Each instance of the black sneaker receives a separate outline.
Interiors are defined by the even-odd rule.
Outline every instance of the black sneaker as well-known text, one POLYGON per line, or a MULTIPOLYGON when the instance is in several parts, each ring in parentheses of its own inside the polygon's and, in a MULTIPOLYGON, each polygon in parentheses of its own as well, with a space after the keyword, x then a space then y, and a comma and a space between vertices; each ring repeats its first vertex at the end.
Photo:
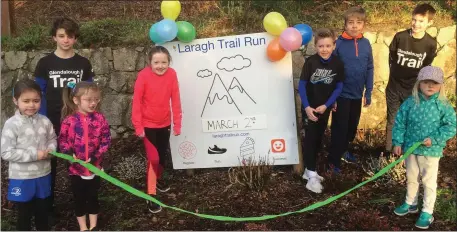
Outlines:
POLYGON ((170 187, 166 184, 164 183, 160 180, 158 180, 156 185, 156 189, 161 192, 166 192, 170 190, 170 187))
POLYGON ((208 150, 208 154, 222 154, 226 152, 228 150, 225 148, 220 148, 217 146, 215 144, 213 148, 209 147, 208 150))
POLYGON ((148 201, 147 200, 147 204, 148 210, 152 213, 159 213, 162 209, 163 208, 159 205, 155 203, 148 201))

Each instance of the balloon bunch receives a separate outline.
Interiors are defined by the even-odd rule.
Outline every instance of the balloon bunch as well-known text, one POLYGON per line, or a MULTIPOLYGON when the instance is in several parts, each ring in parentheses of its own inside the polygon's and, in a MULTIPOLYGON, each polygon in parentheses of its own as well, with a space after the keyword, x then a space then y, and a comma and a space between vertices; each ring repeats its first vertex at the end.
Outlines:
POLYGON ((149 31, 149 36, 152 41, 156 44, 162 44, 171 41, 177 37, 179 41, 186 42, 191 42, 196 36, 196 31, 194 26, 190 23, 186 21, 179 21, 175 22, 181 11, 181 3, 178 1, 161 1, 161 13, 164 19, 152 25, 149 31))
POLYGON ((283 15, 277 12, 270 12, 264 17, 263 22, 264 27, 267 32, 275 36, 279 36, 272 40, 267 47, 267 56, 270 61, 279 61, 285 56, 287 52, 296 50, 310 42, 313 34, 312 29, 309 25, 305 24, 298 24, 292 27, 288 27, 286 20, 283 15))

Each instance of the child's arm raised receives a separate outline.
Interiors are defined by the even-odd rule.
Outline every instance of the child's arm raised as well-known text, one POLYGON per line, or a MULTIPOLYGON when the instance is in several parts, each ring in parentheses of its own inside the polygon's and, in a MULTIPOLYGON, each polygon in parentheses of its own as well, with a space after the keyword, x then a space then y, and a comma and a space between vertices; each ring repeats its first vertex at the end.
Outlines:
POLYGON ((371 97, 373 88, 374 78, 374 68, 373 61, 372 48, 370 44, 369 47, 369 53, 368 60, 367 73, 367 77, 365 83, 365 89, 364 103, 364 107, 369 107, 367 106, 371 105, 371 97))
POLYGON ((450 139, 456 135, 456 113, 452 107, 451 105, 447 104, 443 107, 442 115, 441 126, 431 133, 429 137, 431 140, 432 145, 435 144, 440 144, 445 145, 446 141, 450 139))
POLYGON ((142 76, 140 76, 141 72, 140 72, 135 82, 134 89, 133 97, 132 112, 132 123, 135 129, 135 132, 137 136, 144 137, 144 127, 142 121, 142 100, 144 93, 144 82, 142 76))
POLYGON ((1 142, 1 156, 3 160, 14 162, 28 162, 35 161, 39 159, 39 151, 34 147, 30 147, 26 149, 17 148, 17 137, 18 139, 17 127, 11 123, 5 123, 2 131, 1 142))
POLYGON ((173 123, 174 125, 173 127, 173 131, 174 135, 178 135, 181 134, 182 113, 180 97, 179 84, 178 80, 176 75, 174 75, 174 79, 172 89, 172 93, 171 97, 172 105, 173 123))

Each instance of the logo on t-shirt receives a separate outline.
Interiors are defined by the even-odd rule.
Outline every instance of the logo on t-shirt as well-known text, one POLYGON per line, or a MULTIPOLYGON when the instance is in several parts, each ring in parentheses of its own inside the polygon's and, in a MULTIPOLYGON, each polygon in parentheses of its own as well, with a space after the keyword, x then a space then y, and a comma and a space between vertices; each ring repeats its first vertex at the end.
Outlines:
POLYGON ((332 83, 336 74, 337 73, 333 73, 332 75, 332 70, 322 69, 316 69, 316 71, 311 75, 310 80, 311 83, 314 84, 322 82, 326 84, 328 84, 332 83))
POLYGON ((56 88, 61 88, 65 87, 68 82, 76 82, 74 83, 80 82, 82 77, 83 77, 83 69, 79 70, 66 70, 50 71, 49 74, 49 78, 53 80, 53 87, 56 88))
POLYGON ((398 57, 397 64, 401 65, 402 66, 406 66, 412 68, 420 68, 423 66, 423 62, 425 59, 427 54, 425 51, 422 55, 422 53, 416 53, 408 51, 405 51, 401 49, 398 49, 397 52, 398 57))
POLYGON ((16 196, 16 197, 21 195, 21 188, 17 187, 15 187, 11 189, 11 194, 15 196, 16 196))

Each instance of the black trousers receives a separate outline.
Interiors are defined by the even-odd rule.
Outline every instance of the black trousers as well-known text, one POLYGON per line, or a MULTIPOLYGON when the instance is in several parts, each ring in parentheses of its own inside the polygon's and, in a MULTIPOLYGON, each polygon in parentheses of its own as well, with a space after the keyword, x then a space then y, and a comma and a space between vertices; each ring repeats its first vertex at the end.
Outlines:
POLYGON ((98 214, 99 210, 98 191, 100 187, 100 177, 95 175, 94 179, 88 180, 83 179, 79 176, 75 175, 70 175, 71 182, 71 186, 74 196, 75 214, 78 218, 87 214, 98 214))
POLYGON ((155 146, 158 152, 159 156, 159 163, 162 168, 165 168, 165 165, 167 161, 167 157, 166 155, 169 148, 170 133, 171 127, 172 126, 166 126, 168 127, 160 128, 144 128, 146 138, 155 146))
POLYGON ((42 199, 36 198, 28 202, 15 202, 18 208, 17 227, 17 231, 31 231, 31 222, 33 215, 35 218, 35 225, 37 231, 46 231, 50 230, 48 221, 49 205, 49 196, 48 198, 42 199))
POLYGON ((396 90, 395 88, 388 84, 386 88, 386 99, 387 113, 386 136, 386 145, 385 150, 388 151, 392 151, 392 131, 394 124, 396 115, 401 105, 411 94, 412 90, 410 91, 400 90, 396 90))
MULTIPOLYGON (((328 121, 330 113, 330 109, 326 109, 328 110, 322 115, 314 114, 318 116, 318 121, 316 122, 307 119, 307 123, 305 126, 305 135, 303 144, 303 151, 304 167, 311 171, 315 171, 317 162, 317 155, 321 147, 322 143, 322 139, 328 124, 328 121)), ((306 112, 302 112, 303 117, 306 117, 306 112)))
POLYGON ((341 165, 341 157, 347 150, 350 142, 352 142, 355 138, 360 118, 361 113, 362 99, 355 99, 341 98, 341 97, 337 99, 337 111, 332 113, 331 136, 331 141, 330 150, 328 158, 328 163, 333 165, 339 169, 341 165))

